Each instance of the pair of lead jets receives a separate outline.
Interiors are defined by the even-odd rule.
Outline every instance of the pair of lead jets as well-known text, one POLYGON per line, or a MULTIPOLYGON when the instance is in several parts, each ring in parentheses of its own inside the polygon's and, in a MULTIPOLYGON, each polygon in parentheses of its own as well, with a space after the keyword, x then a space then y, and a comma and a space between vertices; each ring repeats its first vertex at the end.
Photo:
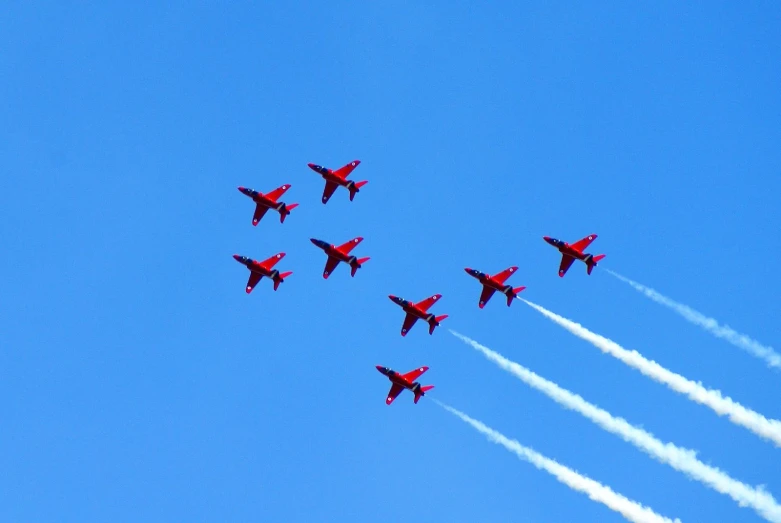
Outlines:
MULTIPOLYGON (((284 223, 285 219, 298 204, 294 203, 288 204, 279 200, 292 185, 285 184, 266 194, 244 187, 238 187, 239 191, 252 199, 256 206, 251 225, 256 226, 270 208, 280 213, 280 222, 284 223)), ((244 265, 251 271, 245 290, 249 294, 264 276, 272 280, 275 292, 279 286, 293 271, 281 272, 273 267, 287 254, 281 252, 261 261, 237 254, 233 256, 235 260, 244 265)), ((348 188, 351 202, 359 191, 368 181, 353 181, 346 178, 360 164, 360 160, 355 160, 335 171, 312 163, 307 164, 310 168, 321 175, 326 182, 321 203, 326 204, 339 186, 348 188)), ((317 239, 311 239, 312 243, 324 250, 328 256, 323 278, 327 278, 340 262, 349 263, 352 276, 369 258, 358 258, 349 255, 350 251, 364 239, 358 237, 338 247, 317 239)))

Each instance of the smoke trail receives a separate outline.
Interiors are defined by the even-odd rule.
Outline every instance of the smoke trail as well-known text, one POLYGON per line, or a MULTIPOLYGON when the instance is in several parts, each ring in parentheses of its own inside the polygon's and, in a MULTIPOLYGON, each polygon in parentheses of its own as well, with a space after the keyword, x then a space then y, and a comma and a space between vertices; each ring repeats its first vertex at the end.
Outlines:
POLYGON ((723 339, 757 357, 765 360, 769 367, 781 369, 781 356, 770 347, 762 344, 746 335, 737 332, 728 326, 719 324, 716 319, 710 318, 695 310, 683 304, 677 302, 663 295, 652 289, 614 272, 608 269, 606 271, 618 279, 628 284, 652 300, 669 308, 691 323, 697 325, 719 338, 723 339))
POLYGON ((765 519, 772 522, 781 523, 781 507, 771 495, 760 487, 752 487, 731 477, 726 473, 697 459, 695 451, 679 447, 671 443, 664 443, 648 432, 632 425, 622 418, 615 417, 608 412, 588 402, 578 395, 566 390, 471 339, 450 329, 452 334, 483 354, 488 359, 534 388, 544 393, 561 405, 579 413, 609 432, 617 435, 634 445, 656 459, 721 493, 727 495, 737 502, 739 506, 750 506, 765 519))
POLYGON ((521 445, 518 441, 510 439, 480 422, 453 408, 434 399, 433 401, 446 410, 470 425, 493 442, 501 445, 521 459, 529 462, 536 467, 547 472, 572 489, 586 494, 593 500, 601 503, 624 516, 627 520, 638 523, 680 523, 679 519, 672 520, 658 514, 651 509, 625 497, 615 492, 608 487, 548 458, 529 448, 521 445))
POLYGON ((686 395, 692 400, 710 408, 719 415, 726 415, 731 422, 744 427, 758 435, 775 443, 776 446, 781 446, 781 421, 767 418, 757 412, 747 408, 728 397, 723 397, 720 391, 706 388, 700 383, 692 381, 663 367, 656 362, 648 360, 636 351, 626 349, 611 340, 590 331, 581 325, 556 314, 534 303, 521 299, 525 303, 573 334, 589 342, 604 352, 616 358, 658 382, 666 385, 674 391, 686 395))

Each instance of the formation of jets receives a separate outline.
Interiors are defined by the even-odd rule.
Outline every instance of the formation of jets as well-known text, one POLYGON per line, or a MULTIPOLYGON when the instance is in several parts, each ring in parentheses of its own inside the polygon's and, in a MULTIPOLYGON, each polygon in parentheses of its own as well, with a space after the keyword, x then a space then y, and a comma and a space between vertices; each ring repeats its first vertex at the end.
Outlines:
MULTIPOLYGON (((483 288, 477 305, 482 310, 495 293, 499 292, 506 296, 508 308, 526 286, 513 287, 505 282, 519 269, 516 265, 492 275, 466 267, 465 272, 479 281, 483 288)), ((405 337, 419 319, 428 323, 430 336, 448 315, 435 315, 428 310, 441 299, 442 294, 436 294, 416 303, 390 294, 389 299, 402 308, 405 313, 400 336, 405 337)), ((351 251, 363 241, 363 237, 356 237, 338 246, 312 237, 311 242, 327 255, 323 276, 326 280, 341 262, 349 265, 352 277, 371 258, 354 256, 351 251)), ((576 259, 586 263, 587 275, 591 274, 594 267, 604 258, 604 254, 594 255, 583 251, 597 238, 597 234, 591 234, 571 244, 548 236, 542 238, 549 244, 558 249, 562 256, 558 273, 560 277, 564 276, 576 259)), ((346 179, 361 162, 355 160, 334 171, 311 162, 307 165, 326 181, 321 203, 326 204, 339 186, 349 190, 349 200, 353 201, 355 196, 368 181, 356 181, 346 179)), ((256 203, 251 225, 256 226, 270 208, 279 213, 281 224, 298 204, 279 201, 290 188, 291 184, 285 184, 266 194, 244 187, 238 187, 239 191, 252 199, 256 203)), ((293 271, 281 272, 273 267, 286 255, 283 251, 261 261, 236 254, 234 258, 251 272, 245 290, 248 295, 263 277, 271 278, 275 292, 293 271)), ((434 385, 422 385, 416 380, 430 368, 424 365, 403 375, 387 367, 377 365, 377 370, 388 378, 392 384, 385 403, 389 406, 403 390, 410 390, 414 395, 414 404, 418 402, 434 385)))

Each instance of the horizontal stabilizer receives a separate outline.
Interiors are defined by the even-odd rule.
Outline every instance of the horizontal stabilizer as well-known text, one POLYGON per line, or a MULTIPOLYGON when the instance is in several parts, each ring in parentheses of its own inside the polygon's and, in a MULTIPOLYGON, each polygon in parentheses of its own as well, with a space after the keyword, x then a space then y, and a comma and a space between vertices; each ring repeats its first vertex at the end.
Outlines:
POLYGON ((428 385, 420 388, 420 392, 415 394, 414 401, 415 404, 417 404, 420 398, 420 397, 424 396, 426 391, 433 389, 435 387, 432 385, 428 385))
POLYGON ((436 326, 438 326, 442 320, 446 319, 449 315, 439 315, 441 316, 436 316, 432 322, 430 324, 429 333, 432 334, 436 326))
POLYGON ((280 274, 278 278, 274 280, 274 290, 276 291, 281 283, 289 276, 292 275, 292 271, 288 271, 290 272, 285 272, 280 274))
POLYGON ((507 299, 507 306, 509 307, 511 304, 513 299, 517 297, 517 294, 521 292, 527 288, 525 286, 521 286, 519 287, 513 288, 511 294, 508 294, 507 299))
POLYGON ((355 182, 350 188, 349 186, 350 194, 350 201, 352 201, 353 200, 356 193, 360 191, 358 190, 369 182, 367 181, 358 181, 360 182, 355 182))
POLYGON ((357 269, 361 267, 364 263, 370 259, 370 257, 365 257, 363 258, 359 258, 356 262, 356 264, 351 266, 351 276, 355 277, 354 276, 356 273, 357 269))
POLYGON ((590 275, 593 269, 597 264, 597 262, 598 262, 605 258, 606 255, 602 254, 599 255, 595 256, 594 256, 587 265, 587 274, 589 274, 590 275))
POLYGON ((280 212, 280 223, 284 223, 286 216, 289 215, 291 210, 295 208, 300 204, 297 203, 291 203, 293 204, 286 205, 283 208, 280 212))

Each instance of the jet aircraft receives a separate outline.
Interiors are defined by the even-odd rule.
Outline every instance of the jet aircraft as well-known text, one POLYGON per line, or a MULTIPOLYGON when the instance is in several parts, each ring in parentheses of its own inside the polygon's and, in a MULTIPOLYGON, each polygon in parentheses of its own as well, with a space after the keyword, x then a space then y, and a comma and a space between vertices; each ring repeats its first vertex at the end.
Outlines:
POLYGON ((559 276, 563 277, 574 261, 578 259, 584 262, 587 267, 587 274, 591 274, 593 267, 597 266, 597 262, 605 258, 604 254, 595 255, 582 252, 597 238, 597 234, 592 234, 572 244, 553 238, 546 236, 542 237, 547 243, 557 248, 562 254, 562 258, 559 269, 559 276))
POLYGON ((481 310, 497 290, 507 296, 507 307, 511 305, 513 299, 522 291, 527 287, 523 286, 514 288, 510 285, 503 284, 519 267, 514 266, 508 268, 503 271, 492 276, 470 268, 465 268, 466 273, 479 280, 483 287, 478 305, 481 310))
POLYGON ((392 295, 388 295, 392 301, 403 308, 406 314, 401 331, 401 335, 405 336, 419 318, 429 323, 429 334, 433 334, 435 327, 439 325, 441 321, 448 317, 448 315, 434 316, 436 315, 427 312, 430 307, 443 296, 440 294, 436 294, 418 303, 414 303, 392 295))
POLYGON ((280 216, 280 222, 284 223, 286 216, 289 215, 291 210, 298 206, 298 203, 286 204, 277 200, 292 186, 289 184, 285 184, 270 192, 265 194, 255 190, 243 187, 238 187, 239 191, 249 197, 255 202, 256 206, 251 225, 256 226, 269 209, 273 209, 279 212, 280 216))
POLYGON ((310 162, 308 166, 323 177, 326 182, 322 198, 322 203, 326 204, 336 189, 340 186, 346 187, 350 192, 349 198, 351 202, 358 190, 369 182, 367 181, 356 181, 346 179, 349 174, 361 163, 360 160, 354 160, 335 171, 310 162))
POLYGON ((390 405, 395 399, 404 389, 408 389, 414 393, 414 402, 416 405, 420 398, 428 391, 434 388, 434 385, 430 385, 422 386, 419 382, 415 381, 418 377, 428 370, 429 366, 424 366, 404 374, 400 374, 386 367, 378 365, 376 367, 379 372, 388 377, 392 384, 391 388, 386 399, 386 404, 390 405))
POLYGON ((323 274, 323 278, 327 279, 341 261, 342 262, 349 264, 351 268, 351 277, 355 275, 357 269, 361 268, 364 263, 370 259, 369 257, 359 258, 349 254, 353 248, 363 241, 363 237, 357 237, 337 247, 322 240, 311 238, 310 241, 325 252, 328 256, 323 274))
POLYGON ((250 293, 263 276, 271 278, 274 283, 275 292, 279 286, 292 272, 285 272, 281 273, 277 270, 272 268, 285 256, 285 252, 281 252, 261 262, 244 256, 237 255, 233 255, 234 259, 245 266, 250 270, 250 274, 246 288, 246 293, 250 293))

